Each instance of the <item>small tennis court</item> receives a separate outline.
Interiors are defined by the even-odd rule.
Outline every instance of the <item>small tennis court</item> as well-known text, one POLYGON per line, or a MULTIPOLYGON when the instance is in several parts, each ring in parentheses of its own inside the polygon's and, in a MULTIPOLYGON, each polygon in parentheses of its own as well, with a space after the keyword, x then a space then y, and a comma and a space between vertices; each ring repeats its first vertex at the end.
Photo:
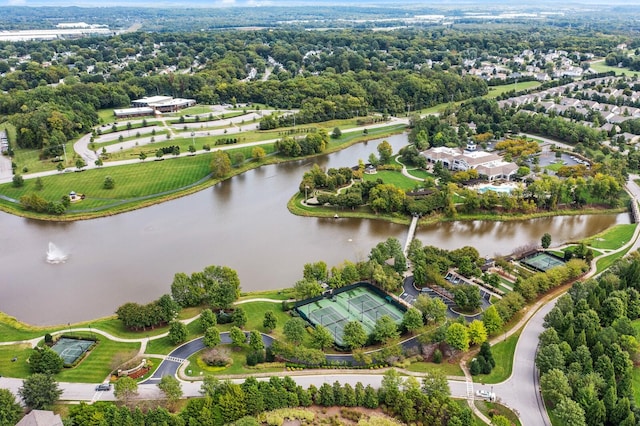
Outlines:
POLYGON ((95 342, 91 340, 75 339, 60 337, 52 347, 52 348, 63 360, 65 365, 72 365, 80 358, 84 355, 84 354, 95 342))
POLYGON ((397 324, 401 323, 405 311, 388 299, 383 297, 368 289, 367 286, 362 285, 349 288, 308 303, 303 303, 296 308, 301 317, 314 325, 321 325, 327 328, 333 335, 337 345, 343 346, 343 333, 344 327, 348 322, 357 321, 361 323, 368 334, 372 332, 378 319, 386 315, 393 319, 397 324))
POLYGON ((535 269, 539 271, 544 272, 555 267, 564 265, 565 261, 557 257, 544 252, 540 252, 521 260, 520 262, 535 269))

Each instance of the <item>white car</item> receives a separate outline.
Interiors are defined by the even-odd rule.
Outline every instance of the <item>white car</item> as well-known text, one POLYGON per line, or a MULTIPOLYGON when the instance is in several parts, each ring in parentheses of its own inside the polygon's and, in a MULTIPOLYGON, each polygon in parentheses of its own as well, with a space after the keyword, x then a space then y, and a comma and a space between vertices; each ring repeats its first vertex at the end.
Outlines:
POLYGON ((491 392, 484 390, 477 390, 476 392, 476 396, 492 401, 495 400, 495 394, 491 392))

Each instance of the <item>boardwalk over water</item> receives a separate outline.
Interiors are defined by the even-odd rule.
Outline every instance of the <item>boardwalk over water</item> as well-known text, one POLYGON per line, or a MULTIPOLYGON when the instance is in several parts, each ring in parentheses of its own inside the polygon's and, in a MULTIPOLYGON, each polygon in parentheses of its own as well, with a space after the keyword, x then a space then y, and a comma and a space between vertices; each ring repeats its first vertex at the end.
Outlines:
POLYGON ((409 246, 415 235, 416 230, 419 217, 415 215, 414 215, 411 222, 408 232, 406 241, 403 250, 404 255, 407 256, 407 254, 409 246))

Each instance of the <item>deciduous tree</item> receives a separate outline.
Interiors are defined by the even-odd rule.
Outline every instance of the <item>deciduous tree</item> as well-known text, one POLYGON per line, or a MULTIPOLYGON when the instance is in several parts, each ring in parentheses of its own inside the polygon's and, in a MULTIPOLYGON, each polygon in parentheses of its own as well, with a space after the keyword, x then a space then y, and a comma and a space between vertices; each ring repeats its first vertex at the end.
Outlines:
POLYGON ((48 374, 39 373, 35 373, 24 380, 23 384, 18 390, 18 394, 28 408, 41 410, 48 408, 57 402, 62 393, 62 389, 60 389, 54 377, 48 374))
POLYGON ((283 332, 287 340, 292 343, 297 345, 301 343, 304 338, 306 332, 305 325, 306 325, 305 321, 300 318, 292 318, 285 323, 283 328, 283 332))
POLYGON ((138 395, 138 383, 133 378, 126 376, 118 378, 114 385, 114 395, 118 400, 122 401, 125 405, 129 405, 132 399, 138 395))
POLYGON ((367 339, 367 335, 365 331, 360 322, 356 321, 349 321, 345 326, 343 330, 343 344, 350 349, 356 349, 362 347, 366 343, 367 339))
POLYGON ((274 312, 269 310, 265 312, 263 322, 263 326, 267 331, 269 333, 276 328, 277 324, 277 319, 274 313, 274 312))

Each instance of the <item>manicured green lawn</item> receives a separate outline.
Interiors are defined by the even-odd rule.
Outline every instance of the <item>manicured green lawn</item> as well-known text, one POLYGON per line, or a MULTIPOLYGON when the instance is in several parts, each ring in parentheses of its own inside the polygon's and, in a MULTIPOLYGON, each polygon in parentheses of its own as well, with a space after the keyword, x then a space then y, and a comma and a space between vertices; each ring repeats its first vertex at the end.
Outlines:
MULTIPOLYGON (((148 342, 147 347, 145 353, 165 355, 168 354, 178 346, 171 343, 167 335, 166 336, 158 339, 152 339, 148 342)), ((187 325, 188 334, 185 342, 192 340, 203 334, 201 330, 200 321, 196 319, 187 325)))
MULTIPOLYGON (((75 368, 65 369, 55 377, 60 381, 73 382, 94 382, 98 383, 104 381, 120 362, 128 361, 134 353, 138 351, 140 347, 140 343, 125 343, 112 341, 97 334, 93 334, 98 338, 99 343, 75 368)), ((89 336, 89 333, 81 333, 81 335, 89 336)), ((75 336, 79 333, 73 333, 75 336)))
POLYGON ((582 241, 587 245, 597 249, 617 249, 630 241, 636 228, 637 224, 624 224, 620 225, 616 225, 602 232, 587 239, 582 241))
POLYGON ((489 412, 492 411, 496 414, 504 416, 510 421, 512 425, 520 426, 521 424, 517 416, 513 411, 506 407, 498 403, 481 400, 475 400, 475 405, 485 416, 489 417, 489 412))
POLYGON ((439 364, 434 363, 430 362, 419 362, 411 363, 405 370, 420 373, 436 371, 440 371, 448 376, 464 376, 464 374, 458 363, 449 363, 445 361, 439 364))
POLYGON ((556 172, 562 167, 565 166, 561 163, 554 163, 543 167, 546 169, 556 172))
POLYGON ((620 68, 616 66, 611 66, 607 65, 603 60, 598 62, 592 62, 591 67, 599 73, 614 71, 618 75, 623 75, 621 74, 630 75, 634 72, 627 68, 620 68))
POLYGON ((520 91, 529 89, 537 87, 541 85, 541 83, 536 81, 528 81, 524 82, 514 83, 510 84, 497 86, 489 86, 489 90, 488 94, 483 96, 485 98, 495 98, 507 92, 514 90, 520 91))
MULTIPOLYGON (((52 161, 52 159, 40 159, 41 150, 15 148, 13 162, 15 162, 17 166, 16 172, 22 174, 52 170, 56 170, 57 163, 52 161), (27 168, 27 173, 22 169, 27 168)), ((65 167, 75 167, 75 161, 73 147, 74 141, 69 141, 64 144, 65 146, 67 161, 66 163, 62 162, 65 167)), ((64 159, 63 154, 60 158, 64 159)))
POLYGON ((31 374, 27 360, 27 359, 32 351, 30 344, 19 344, 15 345, 7 345, 0 346, 0 375, 6 377, 24 378, 29 376, 31 374), (15 362, 11 360, 17 358, 15 362))
POLYGON ((206 177, 210 172, 211 155, 200 155, 193 157, 158 161, 148 160, 143 163, 125 165, 117 167, 92 169, 79 173, 62 173, 52 176, 42 177, 43 189, 39 191, 35 190, 35 179, 26 180, 23 187, 15 189, 11 183, 0 185, 0 193, 17 200, 23 195, 34 192, 50 201, 56 201, 71 191, 86 195, 86 199, 78 203, 74 203, 70 206, 70 210, 76 209, 83 210, 111 205, 122 200, 127 200, 179 189, 206 177), (103 185, 105 176, 111 176, 115 182, 115 189, 104 189, 103 185))
POLYGON ((385 184, 392 184, 397 187, 405 191, 414 189, 417 186, 421 186, 421 182, 414 179, 411 179, 405 176, 399 171, 381 170, 374 174, 363 174, 363 180, 370 182, 374 182, 380 178, 385 184))
POLYGON ((607 269, 614 263, 619 259, 623 257, 628 251, 628 249, 604 257, 596 261, 596 267, 597 273, 601 272, 607 269))
POLYGON ((516 345, 520 334, 520 330, 505 340, 491 347, 492 354, 496 363, 495 367, 490 374, 486 375, 481 374, 473 377, 474 382, 492 384, 501 382, 507 379, 512 373, 513 362, 516 345))
POLYGON ((286 300, 290 299, 294 297, 293 290, 292 288, 286 288, 288 289, 270 290, 261 291, 246 293, 242 293, 238 301, 260 298, 272 299, 277 300, 286 300))
POLYGON ((261 372, 276 372, 285 370, 282 366, 267 368, 253 369, 245 367, 246 361, 246 357, 249 351, 247 348, 240 348, 230 345, 221 345, 220 348, 226 348, 233 361, 231 365, 225 368, 219 367, 209 367, 200 360, 201 352, 195 354, 188 358, 188 363, 184 371, 187 376, 197 377, 201 375, 200 373, 206 374, 221 375, 247 374, 261 372))

